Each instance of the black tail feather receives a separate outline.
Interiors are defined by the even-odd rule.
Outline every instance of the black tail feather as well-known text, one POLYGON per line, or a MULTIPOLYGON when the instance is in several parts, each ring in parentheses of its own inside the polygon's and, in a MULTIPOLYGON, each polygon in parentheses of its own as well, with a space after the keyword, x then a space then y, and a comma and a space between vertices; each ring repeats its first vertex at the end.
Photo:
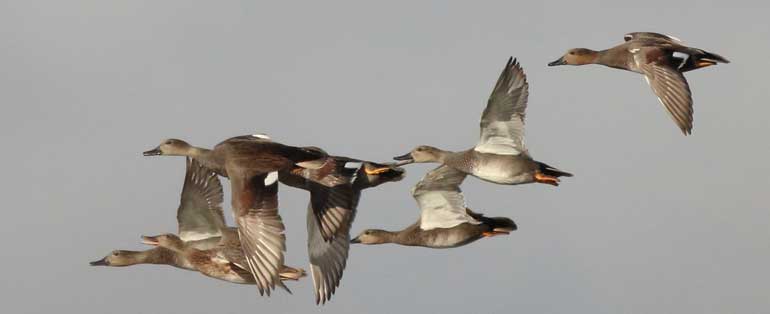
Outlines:
POLYGON ((685 72, 717 64, 718 63, 729 63, 730 61, 723 57, 717 54, 709 52, 699 49, 693 49, 694 51, 679 68, 679 72, 685 72))
POLYGON ((574 175, 573 174, 560 170, 541 162, 538 162, 539 170, 542 173, 549 176, 556 177, 560 177, 562 176, 567 177, 571 177, 574 175))
POLYGON ((492 229, 504 229, 512 231, 517 230, 517 226, 514 221, 508 218, 504 217, 487 217, 482 214, 474 212, 470 209, 466 207, 466 212, 472 217, 476 220, 481 222, 487 225, 492 229))
POLYGON ((703 51, 703 55, 698 57, 701 59, 704 59, 717 62, 720 63, 730 63, 730 61, 721 56, 717 54, 705 51, 703 51))

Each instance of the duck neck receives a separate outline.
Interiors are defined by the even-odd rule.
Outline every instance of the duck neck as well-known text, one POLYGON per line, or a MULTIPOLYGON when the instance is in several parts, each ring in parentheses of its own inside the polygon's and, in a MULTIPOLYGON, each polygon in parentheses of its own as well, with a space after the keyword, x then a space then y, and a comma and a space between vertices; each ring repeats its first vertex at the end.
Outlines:
POLYGON ((609 49, 594 52, 594 57, 591 63, 604 65, 609 67, 618 68, 623 68, 625 65, 625 58, 618 58, 615 50, 609 49))
POLYGON ((447 160, 451 153, 451 152, 440 149, 436 149, 436 151, 435 155, 436 159, 435 162, 440 163, 446 163, 447 160))
POLYGON ((153 249, 144 251, 134 252, 131 253, 131 258, 128 259, 129 265, 142 264, 169 264, 173 259, 173 253, 169 250, 161 248, 155 248, 153 249))
POLYGON ((394 243, 399 244, 404 244, 400 241, 402 241, 402 237, 401 237, 399 232, 395 232, 383 230, 379 230, 377 236, 380 241, 378 244, 394 243))
POLYGON ((221 166, 219 162, 217 162, 212 150, 204 148, 192 146, 188 151, 187 156, 196 159, 199 163, 205 167, 216 171, 220 170, 221 166))
POLYGON ((410 227, 406 229, 399 232, 390 232, 392 237, 390 243, 396 243, 401 245, 410 246, 419 246, 419 239, 410 227))
POLYGON ((211 157, 211 150, 204 148, 192 146, 188 149, 187 156, 203 161, 201 160, 207 159, 211 157))

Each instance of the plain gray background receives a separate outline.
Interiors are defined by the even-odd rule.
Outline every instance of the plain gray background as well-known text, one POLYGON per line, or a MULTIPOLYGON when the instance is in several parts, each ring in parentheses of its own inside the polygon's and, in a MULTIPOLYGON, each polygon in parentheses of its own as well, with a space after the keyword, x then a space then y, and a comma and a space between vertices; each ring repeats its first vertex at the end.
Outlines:
MULTIPOLYGON (((305 313, 313 311, 333 313, 770 313, 770 239, 768 85, 770 34, 767 3, 753 2, 585 1, 524 4, 511 1, 462 3, 432 2, 256 3, 252 1, 1 1, 0 8, 0 135, 4 147, 3 214, 0 291, 6 313, 305 313), (509 216, 519 224, 519 231, 451 250, 382 246, 354 246, 342 284, 329 305, 314 306, 311 279, 289 284, 295 295, 278 292, 272 298, 257 297, 255 287, 230 284, 168 267, 95 268, 87 264, 115 249, 144 249, 138 236, 176 231, 175 213, 184 169, 183 158, 145 158, 140 153, 170 136, 208 147, 230 136, 263 132, 292 145, 316 145, 336 154, 386 161, 422 143, 455 150, 471 147, 477 141, 479 117, 501 68, 511 54, 520 59, 530 82, 527 140, 533 157, 576 174, 557 188, 544 185, 500 186, 469 178, 463 186, 469 206, 488 215, 509 216), (734 62, 687 73, 695 101, 695 134, 684 138, 639 75, 598 66, 549 68, 545 66, 571 47, 607 48, 622 41, 623 34, 633 31, 659 31, 680 37, 688 44, 721 54, 734 62)), ((432 165, 409 166, 407 179, 365 193, 353 232, 372 227, 399 229, 416 221, 419 212, 408 191, 432 165)), ((305 191, 281 188, 281 212, 288 229, 287 264, 306 268, 305 191)))

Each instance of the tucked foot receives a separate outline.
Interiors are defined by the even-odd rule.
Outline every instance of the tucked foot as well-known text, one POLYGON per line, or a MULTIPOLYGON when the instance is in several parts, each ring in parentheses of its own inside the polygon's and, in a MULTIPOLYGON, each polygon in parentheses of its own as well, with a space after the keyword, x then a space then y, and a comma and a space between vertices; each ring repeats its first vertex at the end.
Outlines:
POLYGON ((484 237, 492 237, 500 235, 507 235, 511 233, 507 231, 502 231, 495 230, 491 231, 483 232, 482 235, 484 237))
POLYGON ((392 169, 389 167, 380 167, 382 168, 369 169, 365 167, 364 170, 366 174, 371 175, 378 175, 389 171, 392 169))
POLYGON ((558 186, 560 181, 557 177, 546 175, 542 173, 538 172, 536 172, 534 178, 535 176, 535 181, 539 183, 547 184, 555 186, 558 186))
POLYGON ((718 63, 710 60, 698 60, 697 62, 697 66, 698 68, 710 66, 715 65, 718 63))

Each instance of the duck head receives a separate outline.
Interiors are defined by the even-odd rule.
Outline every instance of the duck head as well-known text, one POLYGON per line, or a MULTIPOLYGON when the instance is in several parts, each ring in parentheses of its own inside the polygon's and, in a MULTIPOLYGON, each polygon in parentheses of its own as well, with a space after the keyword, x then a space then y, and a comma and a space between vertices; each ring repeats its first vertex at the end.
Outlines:
POLYGON ((92 266, 107 266, 118 267, 129 266, 137 264, 143 263, 142 258, 143 254, 141 254, 142 252, 131 251, 121 250, 113 250, 110 254, 99 260, 88 263, 92 266))
POLYGON ((161 234, 163 235, 151 236, 142 236, 142 243, 147 244, 152 246, 161 247, 175 251, 181 251, 184 247, 184 242, 177 236, 173 234, 161 234))
POLYGON ((143 152, 144 156, 190 156, 195 147, 182 140, 176 139, 166 139, 159 145, 154 149, 143 152))
POLYGON ((415 148, 408 153, 403 155, 394 157, 393 159, 399 161, 399 162, 394 165, 398 166, 413 163, 419 163, 440 162, 442 161, 445 153, 446 152, 442 150, 431 146, 422 145, 415 148))
POLYGON ((359 170, 357 178, 365 179, 366 187, 374 187, 387 182, 394 182, 399 181, 405 177, 405 170, 392 164, 383 164, 371 162, 364 162, 359 170))
POLYGON ((350 243, 359 244, 363 244, 372 245, 377 244, 390 243, 392 233, 384 230, 376 229, 367 229, 362 231, 359 235, 350 241, 350 243))
POLYGON ((571 65, 580 65, 596 63, 595 62, 598 56, 598 52, 590 49, 584 48, 575 48, 567 51, 563 56, 556 60, 552 62, 548 63, 548 66, 571 65))

